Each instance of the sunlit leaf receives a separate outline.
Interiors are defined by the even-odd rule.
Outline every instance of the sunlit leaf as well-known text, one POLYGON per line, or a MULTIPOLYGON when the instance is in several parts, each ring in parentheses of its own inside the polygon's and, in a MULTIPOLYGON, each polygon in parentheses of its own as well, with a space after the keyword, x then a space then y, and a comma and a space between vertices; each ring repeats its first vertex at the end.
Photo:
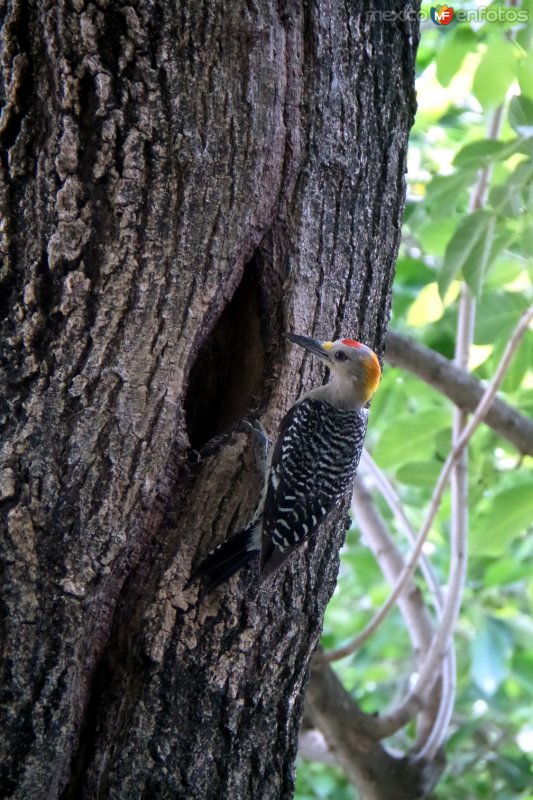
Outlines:
POLYGON ((472 345, 470 348, 468 360, 468 368, 471 372, 475 370, 489 358, 493 351, 493 345, 472 345))
POLYGON ((444 312, 444 306, 438 292, 437 284, 433 282, 426 285, 419 293, 416 299, 408 310, 407 317, 407 322, 410 326, 415 327, 425 325, 436 321, 440 319, 444 312))
POLYGON ((474 50, 476 45, 476 36, 469 26, 457 26, 453 31, 444 36, 436 58, 436 70, 437 78, 443 87, 447 87, 454 76, 459 70, 466 56, 474 50))
POLYGON ((474 94, 484 109, 495 108, 503 102, 510 86, 516 75, 516 58, 513 46, 509 41, 503 38, 491 40, 481 60, 474 76, 473 89, 474 94))

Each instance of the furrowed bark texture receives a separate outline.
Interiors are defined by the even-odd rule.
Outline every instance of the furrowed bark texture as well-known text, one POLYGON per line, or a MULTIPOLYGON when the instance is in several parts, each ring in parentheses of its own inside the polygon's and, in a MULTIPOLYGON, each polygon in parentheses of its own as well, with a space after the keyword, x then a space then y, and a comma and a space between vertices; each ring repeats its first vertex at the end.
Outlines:
POLYGON ((248 520, 262 483, 259 446, 242 416, 258 415, 272 436, 283 413, 305 387, 323 379, 319 367, 283 343, 283 330, 329 337, 344 333, 383 350, 403 202, 406 143, 413 114, 414 26, 400 19, 383 22, 373 13, 381 4, 237 2, 135 0, 128 5, 100 0, 2 0, 2 115, 0 120, 2 297, 2 460, 0 484, 2 531, 2 696, 0 794, 14 798, 289 798, 293 791, 293 767, 309 660, 319 637, 324 609, 334 587, 344 523, 340 515, 273 580, 257 590, 252 568, 198 605, 196 587, 183 591, 193 562, 248 520))

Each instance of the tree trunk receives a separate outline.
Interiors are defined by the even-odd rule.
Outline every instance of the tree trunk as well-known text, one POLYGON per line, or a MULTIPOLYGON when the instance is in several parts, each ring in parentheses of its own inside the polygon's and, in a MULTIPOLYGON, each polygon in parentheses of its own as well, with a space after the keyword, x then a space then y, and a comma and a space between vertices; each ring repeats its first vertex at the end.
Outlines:
POLYGON ((0 123, 3 348, 1 509, 3 534, 1 795, 19 800, 97 798, 289 798, 293 792, 295 754, 309 661, 320 635, 323 613, 335 584, 345 517, 334 515, 317 539, 294 555, 279 575, 258 589, 252 568, 199 604, 196 586, 184 591, 192 564, 249 519, 262 483, 260 447, 243 416, 258 416, 273 437, 281 416, 306 386, 323 379, 319 367, 285 344, 283 330, 326 337, 354 335, 382 352, 402 213, 407 138, 413 115, 416 25, 405 16, 382 21, 379 3, 224 2, 137 0, 122 6, 107 0, 2 0, 3 111, 0 123))

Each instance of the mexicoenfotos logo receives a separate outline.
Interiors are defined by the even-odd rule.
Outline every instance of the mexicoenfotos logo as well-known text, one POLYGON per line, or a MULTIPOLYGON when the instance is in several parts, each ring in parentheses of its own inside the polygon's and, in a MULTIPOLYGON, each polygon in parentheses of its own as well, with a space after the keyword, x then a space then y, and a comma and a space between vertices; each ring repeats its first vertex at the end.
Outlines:
POLYGON ((453 7, 443 3, 430 8, 429 13, 427 8, 418 9, 402 7, 398 10, 391 9, 366 11, 368 18, 382 23, 413 22, 425 23, 429 18, 440 29, 451 28, 460 23, 485 23, 504 22, 512 24, 528 22, 530 15, 529 10, 514 6, 490 5, 481 5, 468 9, 453 7))
POLYGON ((443 5, 439 5, 430 9, 430 14, 432 22, 439 26, 445 26, 450 24, 454 17, 454 9, 445 4, 443 5))

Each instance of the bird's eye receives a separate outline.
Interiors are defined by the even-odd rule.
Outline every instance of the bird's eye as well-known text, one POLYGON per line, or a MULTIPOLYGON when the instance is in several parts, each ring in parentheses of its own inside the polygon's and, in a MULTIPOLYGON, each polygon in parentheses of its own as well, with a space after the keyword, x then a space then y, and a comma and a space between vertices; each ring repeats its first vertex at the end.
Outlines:
POLYGON ((343 361, 347 360, 348 357, 347 356, 344 352, 341 351, 337 351, 334 356, 337 361, 343 361))

